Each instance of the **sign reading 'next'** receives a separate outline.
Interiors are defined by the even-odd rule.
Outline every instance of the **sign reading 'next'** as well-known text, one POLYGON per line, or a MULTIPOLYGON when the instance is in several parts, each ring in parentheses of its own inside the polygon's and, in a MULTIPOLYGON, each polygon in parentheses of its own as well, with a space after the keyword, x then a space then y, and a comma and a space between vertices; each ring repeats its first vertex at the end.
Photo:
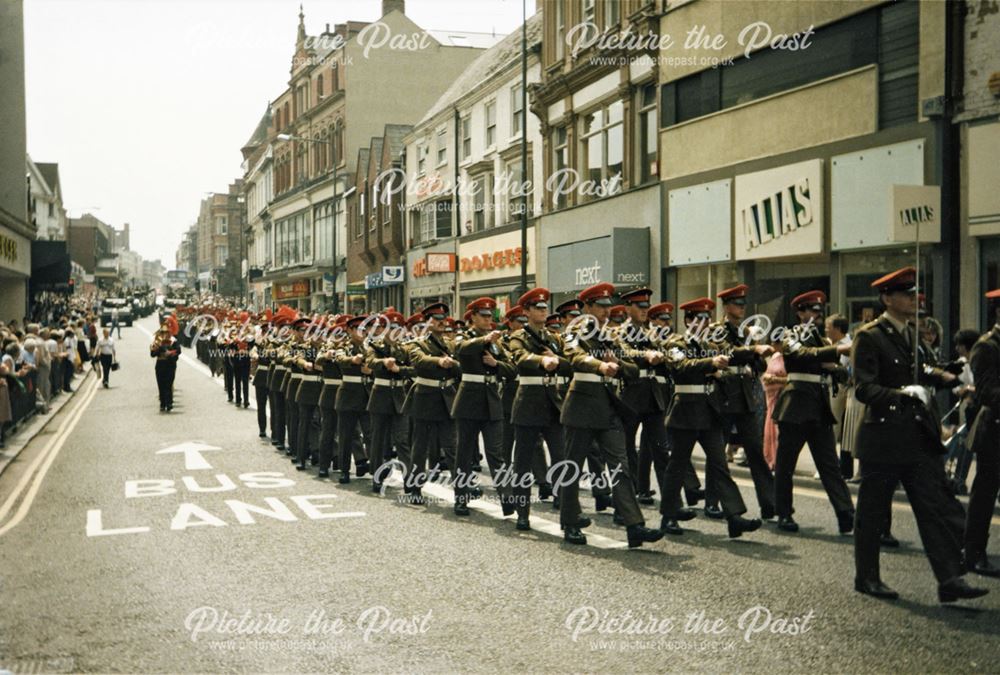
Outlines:
POLYGON ((735 194, 736 260, 744 260, 822 253, 823 241, 822 216, 823 212, 822 163, 819 159, 773 169, 737 176, 735 180, 735 194))
POLYGON ((547 263, 548 287, 554 292, 577 291, 597 283, 608 282, 625 287, 649 284, 649 231, 644 228, 612 228, 610 235, 549 247, 547 263))

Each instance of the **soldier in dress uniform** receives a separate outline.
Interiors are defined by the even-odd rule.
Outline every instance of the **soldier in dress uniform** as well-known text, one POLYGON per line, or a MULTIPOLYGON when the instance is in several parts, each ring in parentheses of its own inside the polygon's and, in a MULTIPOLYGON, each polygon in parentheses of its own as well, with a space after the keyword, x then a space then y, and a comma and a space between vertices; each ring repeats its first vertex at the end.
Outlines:
POLYGON ((674 334, 666 343, 666 362, 669 366, 674 384, 674 392, 667 419, 671 442, 670 457, 661 486, 661 532, 678 535, 683 534, 679 521, 690 520, 696 514, 689 508, 682 508, 680 495, 695 443, 700 443, 706 457, 706 480, 710 492, 718 495, 731 539, 759 529, 762 521, 742 517, 747 510, 738 488, 730 475, 725 456, 725 441, 719 413, 719 405, 714 393, 715 374, 729 366, 730 358, 723 345, 711 342, 706 331, 715 308, 715 302, 709 298, 700 298, 680 305, 680 309, 685 312, 686 332, 674 334))
POLYGON ((272 358, 270 342, 266 340, 264 334, 269 322, 263 322, 255 327, 255 334, 251 351, 251 366, 253 374, 252 384, 254 389, 257 406, 257 420, 260 438, 267 438, 267 411, 269 396, 268 383, 270 366, 272 358))
POLYGON ((322 385, 317 405, 321 416, 321 425, 319 445, 319 463, 318 478, 329 478, 330 471, 338 469, 339 457, 337 437, 337 413, 335 407, 337 393, 342 382, 342 373, 336 361, 338 353, 345 344, 344 326, 351 315, 342 314, 333 319, 332 326, 328 324, 329 331, 322 349, 317 356, 317 363, 321 371, 322 385))
POLYGON ((601 283, 582 291, 578 297, 584 304, 586 318, 572 326, 566 348, 566 357, 572 364, 574 374, 564 401, 560 421, 566 428, 567 476, 556 480, 561 502, 560 518, 565 541, 575 544, 587 543, 580 528, 589 524, 589 519, 582 518, 579 500, 579 472, 585 458, 596 441, 610 472, 614 506, 627 530, 628 546, 632 548, 662 539, 662 532, 645 527, 645 521, 636 498, 634 483, 628 467, 622 419, 624 406, 617 393, 618 377, 637 377, 638 369, 634 363, 615 354, 616 349, 611 336, 603 331, 614 290, 613 284, 601 283))
POLYGON ((502 480, 502 472, 510 469, 510 458, 503 455, 502 434, 503 414, 501 396, 502 379, 512 377, 515 371, 508 354, 500 345, 501 332, 493 329, 493 314, 496 308, 495 299, 483 297, 473 301, 467 306, 470 323, 463 338, 457 345, 456 354, 461 372, 461 380, 451 410, 452 417, 456 422, 458 441, 454 474, 455 488, 455 514, 461 516, 469 515, 468 502, 472 493, 473 467, 479 454, 479 438, 481 434, 488 466, 499 494, 503 515, 511 515, 514 511, 509 481, 502 480))
POLYGON ((413 421, 412 454, 412 463, 408 468, 405 487, 412 503, 423 503, 422 488, 428 477, 426 466, 429 450, 435 443, 446 460, 453 464, 456 444, 454 423, 450 413, 456 392, 455 383, 460 373, 459 362, 454 358, 451 346, 446 341, 445 334, 449 309, 448 305, 439 302, 428 305, 422 312, 427 321, 428 335, 412 343, 410 356, 415 375, 414 384, 409 394, 409 413, 413 421))
POLYGON ((286 417, 287 435, 286 454, 293 459, 297 456, 298 440, 298 406, 296 401, 298 389, 302 381, 303 369, 299 361, 300 353, 303 347, 304 333, 310 321, 307 317, 299 317, 292 322, 293 331, 283 359, 288 372, 284 381, 284 394, 286 417))
POLYGON ((243 333, 247 330, 246 319, 249 315, 245 312, 240 316, 243 321, 238 326, 234 326, 234 335, 231 341, 231 357, 233 380, 233 387, 235 395, 235 403, 237 407, 249 408, 249 393, 251 360, 250 355, 250 346, 247 340, 243 339, 243 333))
POLYGON ((318 319, 307 325, 306 339, 298 356, 298 365, 302 370, 302 379, 297 392, 296 401, 298 415, 296 469, 305 470, 307 457, 314 464, 318 464, 318 448, 310 452, 310 437, 321 391, 323 386, 321 373, 322 365, 318 363, 319 343, 325 325, 318 319))
POLYGON ((272 321, 272 326, 279 332, 276 336, 276 344, 269 369, 268 386, 270 407, 272 415, 271 422, 272 445, 279 451, 284 452, 285 448, 286 421, 285 414, 284 381, 288 373, 284 360, 287 345, 280 341, 286 325, 286 319, 281 316, 275 316, 272 321))
POLYGON ((725 370, 717 373, 716 388, 720 399, 723 426, 725 430, 735 428, 748 462, 763 520, 770 520, 775 516, 773 475, 763 455, 763 424, 757 413, 764 399, 763 387, 760 378, 766 368, 765 356, 773 351, 769 346, 747 347, 748 340, 741 327, 745 317, 749 286, 741 284, 716 294, 724 310, 724 320, 709 327, 710 334, 718 336, 729 349, 730 363, 725 370))
POLYGON ((614 329, 624 324, 628 317, 627 310, 625 305, 615 305, 609 310, 608 319, 609 329, 614 329))
MULTIPOLYGON (((512 458, 515 439, 515 429, 511 421, 512 409, 519 383, 515 380, 506 381, 501 393, 501 399, 503 412, 502 427, 502 455, 507 458, 512 458)), ((502 322, 506 329, 504 340, 506 350, 510 349, 509 338, 527 324, 527 316, 524 308, 515 303, 505 314, 502 322)), ((544 451, 539 447, 540 461, 542 469, 542 474, 535 473, 536 481, 543 483, 546 469, 545 464, 544 451)), ((540 465, 537 458, 535 464, 536 468, 540 465)))
POLYGON ((824 292, 815 289, 796 296, 791 303, 798 316, 799 324, 786 332, 781 345, 788 381, 776 401, 772 417, 778 423, 779 433, 775 464, 775 502, 779 528, 788 532, 798 532, 798 525, 793 518, 793 475, 803 444, 808 443, 814 462, 837 518, 840 534, 848 534, 853 530, 854 508, 846 482, 840 471, 833 426, 836 420, 831 408, 829 393, 833 371, 837 368, 840 355, 850 352, 850 345, 833 345, 821 335, 827 298, 824 292))
POLYGON ((980 597, 988 590, 970 587, 963 577, 966 571, 961 552, 965 513, 949 490, 941 457, 944 452, 938 416, 931 407, 932 395, 927 387, 953 383, 956 376, 929 364, 914 353, 918 337, 911 322, 916 319, 916 269, 907 266, 872 282, 886 310, 877 320, 866 325, 855 334, 852 357, 856 398, 868 407, 857 437, 857 454, 860 464, 861 483, 859 489, 855 539, 856 591, 886 599, 895 599, 899 595, 881 581, 879 561, 880 539, 898 482, 902 483, 914 513, 924 547, 937 581, 940 602, 980 597))
POLYGON ((1000 288, 986 293, 985 297, 990 304, 990 315, 997 323, 975 343, 970 355, 970 360, 979 408, 970 431, 970 447, 977 457, 977 470, 970 493, 965 538, 965 558, 969 571, 985 576, 1000 577, 1000 569, 992 564, 986 555, 990 524, 1000 485, 1000 288))
POLYGON ((555 335, 561 335, 564 327, 563 319, 558 313, 554 313, 547 316, 545 323, 545 329, 555 335))
POLYGON ((354 449, 355 475, 360 478, 369 472, 369 463, 364 452, 357 452, 354 439, 359 426, 363 437, 369 447, 370 430, 367 408, 370 392, 372 370, 366 364, 365 333, 369 324, 367 315, 358 315, 347 320, 344 326, 349 340, 342 352, 335 359, 341 371, 341 382, 336 396, 335 407, 338 417, 338 435, 340 484, 350 483, 351 454, 354 449))
POLYGON ((236 350, 235 340, 233 337, 233 327, 232 322, 227 320, 223 325, 221 334, 217 341, 222 353, 222 366, 224 377, 224 384, 228 402, 233 404, 234 400, 234 358, 236 350))
POLYGON ((652 289, 640 287, 620 295, 628 318, 618 329, 617 338, 622 353, 639 367, 639 379, 625 381, 620 396, 629 409, 623 420, 627 453, 631 475, 635 477, 637 494, 640 503, 652 504, 652 497, 649 493, 649 464, 645 467, 646 474, 643 478, 639 474, 639 465, 635 441, 640 425, 642 429, 641 446, 655 458, 656 463, 662 466, 667 462, 668 446, 664 421, 667 402, 662 386, 657 381, 657 368, 663 360, 663 355, 653 340, 648 319, 652 289), (639 488, 645 477, 645 492, 639 488))
POLYGON ((518 387, 511 414, 511 421, 515 428, 514 483, 514 496, 518 516, 516 529, 530 530, 530 479, 533 464, 538 456, 540 439, 544 439, 554 465, 565 460, 565 440, 560 418, 563 402, 563 392, 559 381, 572 375, 572 365, 564 354, 564 344, 559 333, 547 331, 548 321, 547 311, 551 294, 546 288, 535 288, 520 296, 518 305, 525 308, 528 323, 510 336, 509 348, 518 373, 518 387))
POLYGON ((370 460, 373 478, 372 491, 380 494, 384 482, 391 472, 390 455, 394 445, 404 467, 409 464, 410 433, 409 418, 402 413, 409 377, 412 373, 408 355, 399 342, 405 318, 397 310, 389 309, 382 313, 380 334, 369 342, 366 352, 366 364, 373 374, 373 386, 367 406, 371 424, 371 441, 370 460))

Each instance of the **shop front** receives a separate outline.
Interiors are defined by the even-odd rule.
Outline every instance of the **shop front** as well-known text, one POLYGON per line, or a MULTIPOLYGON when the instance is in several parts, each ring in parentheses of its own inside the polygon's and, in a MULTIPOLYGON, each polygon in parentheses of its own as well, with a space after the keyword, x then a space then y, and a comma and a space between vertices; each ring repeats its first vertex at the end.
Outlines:
POLYGON ((286 305, 294 309, 308 313, 311 309, 309 299, 311 291, 309 279, 301 279, 294 281, 273 283, 271 290, 272 299, 275 305, 286 305))
POLYGON ((534 257, 535 227, 527 228, 528 251, 524 252, 521 245, 522 240, 520 227, 508 228, 499 234, 463 238, 459 244, 458 269, 459 302, 454 311, 456 315, 460 315, 468 303, 480 297, 491 297, 497 302, 497 313, 501 316, 516 303, 520 295, 522 256, 525 256, 527 288, 535 286, 535 264, 534 257))
POLYGON ((649 247, 649 230, 644 228, 610 228, 604 236, 550 246, 547 250, 548 289, 553 293, 553 304, 556 305, 579 294, 581 290, 598 283, 611 282, 621 292, 637 286, 650 286, 649 247))
POLYGON ((667 230, 663 238, 667 299, 678 304, 699 296, 714 297, 719 291, 742 282, 751 285, 750 311, 767 315, 778 324, 787 325, 795 320, 789 301, 806 290, 821 290, 829 296, 829 311, 845 314, 854 328, 876 317, 881 310, 878 297, 870 283, 888 271, 917 263, 917 234, 919 230, 921 285, 929 297, 931 313, 946 317, 948 297, 942 267, 939 187, 925 184, 933 158, 924 137, 871 147, 859 147, 862 141, 843 142, 807 151, 736 165, 709 181, 668 188, 665 193, 667 230))
POLYGON ((444 302, 450 306, 454 305, 457 266, 454 239, 431 246, 408 251, 406 260, 405 303, 396 307, 410 315, 431 303, 444 302))
POLYGON ((31 240, 4 226, 0 226, 0 320, 5 321, 16 320, 20 323, 27 314, 28 282, 31 271, 31 240))
POLYGON ((403 296, 405 277, 405 266, 385 265, 381 270, 366 275, 364 284, 366 292, 368 312, 378 311, 390 306, 398 309, 403 306, 403 296))
POLYGON ((965 131, 966 140, 964 144, 967 167, 963 181, 966 185, 966 224, 971 246, 963 247, 963 252, 968 251, 969 269, 963 271, 963 298, 975 298, 976 302, 963 303, 960 309, 962 327, 973 327, 985 332, 994 322, 994 318, 987 315, 986 303, 981 301, 984 293, 1000 287, 1000 170, 996 160, 1000 147, 1000 122, 994 118, 990 122, 970 124, 965 131))

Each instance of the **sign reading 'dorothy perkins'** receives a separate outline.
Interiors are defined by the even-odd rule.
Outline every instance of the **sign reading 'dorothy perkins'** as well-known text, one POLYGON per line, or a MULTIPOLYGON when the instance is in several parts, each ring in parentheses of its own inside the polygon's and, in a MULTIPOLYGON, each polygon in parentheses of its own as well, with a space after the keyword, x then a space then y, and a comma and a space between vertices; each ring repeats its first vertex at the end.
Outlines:
POLYGON ((611 233, 606 236, 549 247, 547 263, 548 288, 554 292, 566 292, 580 290, 597 283, 608 282, 625 287, 649 283, 649 231, 645 228, 611 228, 611 233))
POLYGON ((744 260, 822 253, 823 241, 822 219, 823 215, 822 161, 817 159, 758 172, 735 176, 735 222, 736 260, 744 260))

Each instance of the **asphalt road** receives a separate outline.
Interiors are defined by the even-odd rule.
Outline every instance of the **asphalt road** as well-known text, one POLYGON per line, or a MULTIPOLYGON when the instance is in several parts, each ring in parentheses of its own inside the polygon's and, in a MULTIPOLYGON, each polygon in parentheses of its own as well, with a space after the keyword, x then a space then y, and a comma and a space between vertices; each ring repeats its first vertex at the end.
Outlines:
MULTIPOLYGON (((550 506, 535 508, 532 533, 519 533, 489 502, 473 502, 473 516, 459 521, 445 502, 421 508, 371 494, 366 479, 344 486, 295 471, 287 459, 257 437, 254 412, 227 405, 218 380, 185 358, 177 370, 177 405, 170 415, 158 412, 153 366, 147 351, 151 318, 124 332, 118 349, 122 365, 106 391, 92 378, 0 479, 0 667, 15 671, 241 672, 246 671, 483 671, 495 672, 744 671, 995 671, 1000 653, 1000 582, 974 579, 994 592, 963 607, 942 607, 908 507, 895 510, 894 531, 905 547, 883 555, 883 578, 903 595, 893 604, 854 593, 852 539, 838 536, 832 510, 816 483, 805 479, 795 498, 800 534, 781 534, 771 525, 738 541, 728 540, 723 522, 697 517, 686 534, 632 551, 624 549, 625 533, 606 514, 596 515, 586 548, 562 545, 550 506)), ((741 485, 748 504, 755 502, 748 482, 741 485)))

